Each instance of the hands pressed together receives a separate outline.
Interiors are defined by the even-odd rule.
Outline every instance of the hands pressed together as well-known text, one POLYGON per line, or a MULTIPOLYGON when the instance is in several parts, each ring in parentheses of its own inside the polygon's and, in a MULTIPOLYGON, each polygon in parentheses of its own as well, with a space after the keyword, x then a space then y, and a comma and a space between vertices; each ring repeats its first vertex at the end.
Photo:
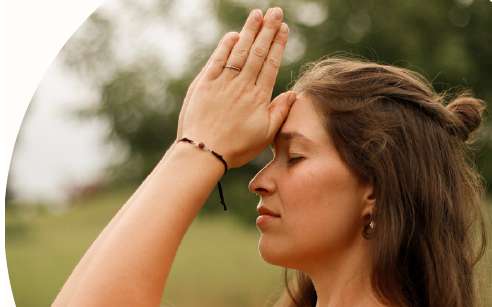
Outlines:
POLYGON ((270 144, 286 117, 292 104, 296 98, 296 94, 292 92, 284 93, 270 103, 271 95, 282 57, 287 41, 289 30, 286 24, 282 23, 283 14, 280 8, 268 9, 264 17, 259 9, 251 12, 240 34, 232 32, 226 34, 201 72, 190 86, 181 111, 178 129, 178 139, 184 137, 205 143, 209 147, 222 155, 230 167, 239 167, 252 159, 270 144))
MULTIPOLYGON (((101 233, 74 270, 58 295, 52 306, 158 306, 177 250, 188 228, 223 172, 222 168, 210 165, 213 156, 175 143, 152 172, 101 233)), ((296 97, 295 93, 283 93, 270 104, 270 99, 289 31, 287 25, 282 24, 282 12, 279 8, 269 9, 264 18, 259 10, 251 12, 240 34, 232 32, 225 35, 208 62, 189 88, 180 115, 177 134, 178 140, 184 137, 204 143, 211 149, 222 155, 230 167, 239 167, 252 159, 272 142, 275 135, 285 119, 296 97)))

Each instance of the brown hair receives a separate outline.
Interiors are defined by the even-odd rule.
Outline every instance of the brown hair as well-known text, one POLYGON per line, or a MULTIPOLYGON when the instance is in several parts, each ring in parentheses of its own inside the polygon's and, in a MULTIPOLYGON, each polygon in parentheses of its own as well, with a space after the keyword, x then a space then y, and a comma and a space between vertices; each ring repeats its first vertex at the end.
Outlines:
MULTIPOLYGON (((376 205, 372 218, 377 225, 371 234, 374 262, 371 276, 374 292, 383 303, 394 306, 446 306, 475 307, 474 266, 484 253, 486 238, 482 209, 483 185, 474 165, 473 157, 465 143, 480 124, 484 103, 465 91, 453 97, 453 102, 446 104, 449 94, 438 95, 421 75, 406 69, 359 60, 338 58, 328 58, 307 66, 292 89, 309 97, 325 119, 325 126, 344 162, 360 177, 370 180, 375 189, 376 205)), ((308 275, 297 271, 297 279, 286 279, 289 302, 285 306, 315 306, 317 298, 313 284, 308 275)))

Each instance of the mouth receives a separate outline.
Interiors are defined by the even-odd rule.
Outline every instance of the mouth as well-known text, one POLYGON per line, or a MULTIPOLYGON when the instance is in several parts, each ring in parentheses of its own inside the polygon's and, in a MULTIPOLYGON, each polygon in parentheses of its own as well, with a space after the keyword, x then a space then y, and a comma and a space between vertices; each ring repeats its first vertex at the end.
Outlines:
POLYGON ((280 217, 280 215, 263 206, 264 205, 257 206, 257 210, 260 216, 258 217, 256 221, 256 225, 259 227, 264 224, 270 221, 278 220, 280 217))
POLYGON ((267 215, 275 217, 280 217, 280 215, 267 208, 262 205, 259 205, 257 208, 257 210, 260 216, 267 215))

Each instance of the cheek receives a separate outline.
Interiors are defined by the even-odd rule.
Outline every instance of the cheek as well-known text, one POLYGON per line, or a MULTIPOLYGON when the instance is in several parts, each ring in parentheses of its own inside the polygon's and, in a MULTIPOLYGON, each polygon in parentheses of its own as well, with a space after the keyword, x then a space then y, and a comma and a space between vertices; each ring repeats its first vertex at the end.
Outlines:
POLYGON ((297 172, 292 172, 291 178, 287 178, 281 188, 282 201, 288 233, 287 237, 291 238, 294 248, 307 254, 323 254, 342 247, 349 242, 360 232, 362 225, 359 220, 360 212, 360 190, 358 182, 349 170, 342 163, 325 163, 321 164, 312 163, 303 169, 299 168, 297 172))
POLYGON ((293 169, 291 173, 279 184, 279 191, 285 211, 294 211, 308 215, 314 218, 318 217, 316 213, 331 212, 330 216, 336 213, 350 212, 355 207, 354 202, 360 198, 360 188, 356 178, 345 165, 337 161, 329 163, 325 162, 324 163, 306 162, 303 168, 293 169))

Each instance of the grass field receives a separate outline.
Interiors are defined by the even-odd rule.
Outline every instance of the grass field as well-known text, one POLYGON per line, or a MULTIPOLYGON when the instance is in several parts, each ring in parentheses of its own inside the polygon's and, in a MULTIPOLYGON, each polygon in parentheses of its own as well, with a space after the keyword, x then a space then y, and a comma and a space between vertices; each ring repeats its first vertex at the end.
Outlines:
MULTIPOLYGON (((161 306, 189 307, 194 306, 239 306, 264 306, 270 295, 279 289, 281 282, 281 269, 264 263, 257 251, 259 232, 255 227, 245 227, 244 223, 236 221, 229 213, 224 215, 201 217, 195 220, 188 232, 179 250, 168 281, 161 306)), ((6 211, 6 250, 10 281, 17 307, 30 307, 49 306, 79 260, 99 233, 129 196, 131 191, 108 193, 79 203, 76 209, 58 217, 43 212, 27 221, 10 211, 6 211)))
MULTIPOLYGON (((268 302, 270 295, 279 291, 281 283, 281 269, 264 263, 257 252, 257 243, 260 233, 253 227, 246 227, 243 222, 236 221, 232 215, 226 213, 216 216, 200 217, 194 221, 181 246, 172 269, 161 306, 191 307, 195 306, 234 307, 271 306, 268 302)), ((79 260, 100 232, 130 195, 130 190, 105 193, 93 198, 78 203, 76 208, 65 214, 57 216, 41 212, 28 220, 22 219, 11 210, 6 210, 6 250, 10 281, 17 307, 29 307, 50 306, 57 293, 79 260)), ((489 242, 489 251, 480 267, 484 280, 483 287, 488 290, 492 285, 492 260, 491 245, 489 242)), ((491 300, 487 299, 484 306, 488 306, 491 300)))

